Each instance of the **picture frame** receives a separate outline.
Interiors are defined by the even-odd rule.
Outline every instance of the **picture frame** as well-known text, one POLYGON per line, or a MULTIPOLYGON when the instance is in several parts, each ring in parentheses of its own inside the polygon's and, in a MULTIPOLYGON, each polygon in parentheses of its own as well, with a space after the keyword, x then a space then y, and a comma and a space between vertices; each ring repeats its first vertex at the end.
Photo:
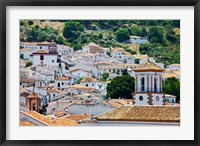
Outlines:
POLYGON ((1 64, 0 62, 1 74, 0 81, 1 86, 0 93, 1 96, 0 99, 0 143, 2 146, 21 145, 29 145, 27 146, 36 145, 57 145, 55 146, 64 145, 164 145, 184 145, 186 146, 199 145, 200 142, 199 137, 199 128, 200 130, 199 121, 199 109, 200 101, 198 98, 200 90, 198 90, 199 84, 199 69, 200 59, 198 58, 200 54, 199 48, 200 46, 199 41, 200 43, 200 27, 199 29, 200 23, 200 4, 199 0, 126 0, 122 1, 118 0, 112 0, 108 1, 104 0, 98 0, 94 1, 90 0, 56 0, 58 1, 52 0, 4 0, 0 2, 0 7, 1 11, 0 20, 0 28, 1 26, 0 32, 1 36, 0 41, 1 48, 0 53, 1 64), (115 140, 117 141, 109 140, 64 140, 61 141, 57 140, 48 141, 50 140, 7 140, 6 137, 7 134, 6 129, 6 109, 7 111, 6 104, 6 91, 7 89, 6 84, 7 76, 6 67, 7 69, 6 60, 7 56, 6 49, 6 6, 36 6, 36 10, 38 6, 96 6, 120 6, 137 6, 194 6, 194 30, 195 28, 194 35, 194 61, 195 65, 194 76, 195 80, 194 81, 194 110, 194 140, 144 140, 115 140))

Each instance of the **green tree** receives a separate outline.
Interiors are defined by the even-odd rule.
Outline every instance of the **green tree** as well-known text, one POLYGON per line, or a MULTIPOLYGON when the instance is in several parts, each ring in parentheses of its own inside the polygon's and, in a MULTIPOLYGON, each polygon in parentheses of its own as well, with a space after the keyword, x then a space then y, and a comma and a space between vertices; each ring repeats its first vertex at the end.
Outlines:
POLYGON ((140 29, 138 25, 137 24, 133 24, 131 27, 131 34, 133 35, 140 36, 140 29))
POLYGON ((33 20, 29 20, 27 21, 29 25, 33 25, 34 24, 33 20))
POLYGON ((69 21, 65 22, 63 33, 63 36, 68 39, 77 39, 80 35, 83 30, 84 32, 84 27, 83 25, 76 21, 69 21))
POLYGON ((109 77, 109 73, 104 73, 100 76, 102 76, 104 81, 106 81, 108 78, 109 77))
POLYGON ((98 39, 102 39, 103 37, 104 36, 100 33, 98 36, 98 39))
POLYGON ((56 42, 59 44, 63 44, 64 42, 64 38, 60 35, 59 34, 56 38, 56 42))
POLYGON ((121 98, 130 99, 132 98, 132 94, 135 90, 135 79, 129 75, 122 75, 117 77, 110 81, 112 82, 108 84, 107 89, 107 98, 111 97, 112 98, 118 99, 119 97, 121 98))
POLYGON ((163 83, 163 91, 168 94, 175 95, 177 98, 177 100, 175 101, 179 102, 180 100, 180 82, 177 78, 173 77, 171 78, 166 79, 163 83))
POLYGON ((27 62, 26 63, 25 67, 28 67, 34 64, 30 61, 29 61, 27 62))
POLYGON ((120 28, 115 32, 117 40, 120 42, 122 42, 130 39, 129 34, 127 29, 120 28))

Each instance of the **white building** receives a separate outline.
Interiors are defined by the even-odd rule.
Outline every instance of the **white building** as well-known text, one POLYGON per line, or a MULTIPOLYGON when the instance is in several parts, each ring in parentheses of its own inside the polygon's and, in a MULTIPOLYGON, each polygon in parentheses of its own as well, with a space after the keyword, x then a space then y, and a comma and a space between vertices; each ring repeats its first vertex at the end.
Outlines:
POLYGON ((163 105, 164 103, 164 94, 162 91, 162 73, 164 70, 153 63, 148 61, 148 62, 145 63, 132 70, 136 71, 135 72, 135 93, 133 93, 133 105, 163 105))
POLYGON ((68 86, 72 85, 72 81, 70 77, 66 77, 62 76, 64 77, 58 77, 55 81, 57 91, 58 90, 63 90, 67 88, 68 86))
POLYGON ((74 52, 74 49, 68 46, 62 45, 57 45, 58 53, 62 55, 65 54, 69 54, 74 52))
POLYGON ((22 49, 20 49, 20 58, 22 59, 29 60, 30 58, 31 52, 32 54, 31 49, 25 48, 27 49, 24 48, 22 49))
POLYGON ((93 78, 89 77, 87 77, 83 78, 80 82, 80 84, 86 87, 93 88, 94 88, 101 91, 107 88, 107 83, 106 82, 102 82, 93 78))
POLYGON ((165 102, 172 104, 175 104, 176 102, 176 96, 168 94, 165 94, 165 102))
POLYGON ((133 44, 141 44, 148 43, 148 41, 147 37, 134 36, 130 36, 130 42, 133 44))
POLYGON ((78 69, 70 70, 70 72, 71 74, 77 76, 82 77, 80 78, 87 77, 92 77, 93 75, 92 71, 85 70, 81 68, 76 68, 78 69))
POLYGON ((167 69, 170 70, 180 70, 180 64, 171 64, 167 66, 167 69))
POLYGON ((113 48, 111 52, 111 57, 114 59, 123 59, 124 53, 124 49, 120 48, 113 48))
POLYGON ((99 53, 108 54, 106 53, 110 52, 110 48, 104 48, 92 42, 87 45, 82 47, 83 53, 88 53, 92 54, 99 53))

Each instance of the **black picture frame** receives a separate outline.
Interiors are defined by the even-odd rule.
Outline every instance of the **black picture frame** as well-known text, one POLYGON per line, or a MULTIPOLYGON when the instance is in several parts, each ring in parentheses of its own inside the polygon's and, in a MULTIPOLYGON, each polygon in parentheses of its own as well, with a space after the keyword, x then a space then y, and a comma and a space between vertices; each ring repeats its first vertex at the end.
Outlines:
POLYGON ((200 100, 198 99, 200 94, 199 95, 200 90, 198 90, 199 84, 199 76, 198 78, 200 59, 197 57, 200 56, 199 50, 200 44, 200 4, 199 0, 122 0, 77 0, 0 0, 0 11, 1 9, 0 16, 0 66, 1 70, 0 75, 0 86, 1 84, 0 93, 0 144, 3 146, 14 146, 29 145, 27 146, 40 145, 44 146, 47 145, 53 145, 57 146, 66 145, 71 145, 75 146, 82 145, 117 145, 115 146, 122 145, 149 145, 147 146, 154 145, 164 146, 166 145, 189 146, 199 145, 200 142, 199 137, 199 125, 200 121, 199 110, 200 100), (6 54, 6 37, 6 6, 194 6, 194 30, 195 28, 194 35, 194 62, 195 66, 194 75, 195 80, 194 81, 194 92, 195 96, 194 103, 194 117, 194 126, 195 124, 194 133, 194 140, 149 140, 145 141, 137 140, 128 140, 124 141, 120 140, 112 141, 114 140, 97 140, 99 141, 91 140, 79 140, 75 141, 69 140, 61 140, 63 141, 55 140, 50 141, 46 140, 7 140, 6 137, 6 76, 6 54))

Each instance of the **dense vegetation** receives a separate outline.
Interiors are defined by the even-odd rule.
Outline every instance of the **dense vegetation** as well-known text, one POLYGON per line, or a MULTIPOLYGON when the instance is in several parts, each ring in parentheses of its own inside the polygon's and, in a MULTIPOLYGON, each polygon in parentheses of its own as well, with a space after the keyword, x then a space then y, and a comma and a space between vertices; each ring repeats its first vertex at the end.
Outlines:
MULTIPOLYGON (((107 89, 107 93, 106 97, 109 98, 116 99, 114 98, 118 99, 119 97, 121 98, 128 99, 132 99, 132 94, 135 90, 135 80, 132 76, 128 75, 122 75, 117 77, 110 81, 112 82, 108 84, 107 89)), ((125 72, 124 74, 126 74, 125 72)))
POLYGON ((166 79, 166 80, 163 85, 163 91, 167 94, 175 95, 177 98, 176 97, 178 103, 180 100, 180 81, 177 79, 173 77, 171 78, 166 79))
POLYGON ((140 53, 141 54, 147 54, 152 57, 154 57, 158 62, 162 62, 166 65, 173 63, 180 63, 180 20, 76 20, 70 21, 58 20, 54 21, 36 20, 20 20, 20 40, 23 41, 35 42, 50 41, 53 39, 58 43, 72 46, 75 50, 79 50, 84 45, 91 42, 94 42, 104 47, 122 47, 128 52, 132 54, 140 53), (129 39, 130 35, 137 35, 143 37, 148 37, 149 43, 145 44, 139 46, 139 52, 131 49, 131 45, 125 42, 129 39))

